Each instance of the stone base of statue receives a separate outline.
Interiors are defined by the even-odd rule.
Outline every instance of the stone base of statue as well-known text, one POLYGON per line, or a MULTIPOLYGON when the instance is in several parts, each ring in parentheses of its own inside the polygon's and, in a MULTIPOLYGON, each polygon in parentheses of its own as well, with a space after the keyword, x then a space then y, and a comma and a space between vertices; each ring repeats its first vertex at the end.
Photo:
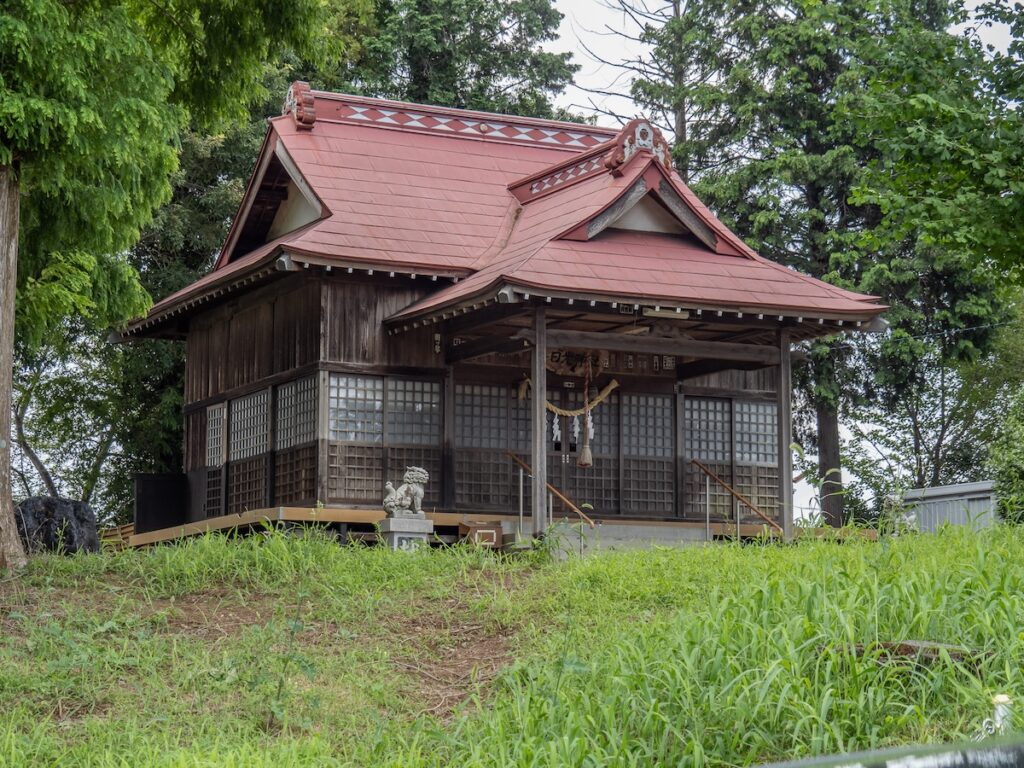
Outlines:
POLYGON ((396 516, 385 518, 380 524, 380 533, 385 545, 390 549, 396 551, 411 551, 423 546, 428 546, 434 530, 434 522, 423 516, 396 516))

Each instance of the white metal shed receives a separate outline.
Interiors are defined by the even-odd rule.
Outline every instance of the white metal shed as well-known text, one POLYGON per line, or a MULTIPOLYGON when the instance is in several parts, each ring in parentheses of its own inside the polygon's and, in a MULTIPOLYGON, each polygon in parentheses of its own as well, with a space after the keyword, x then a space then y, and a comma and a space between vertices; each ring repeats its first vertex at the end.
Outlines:
POLYGON ((923 532, 934 531, 945 522, 955 525, 970 525, 977 529, 993 525, 996 521, 995 500, 992 481, 976 482, 910 490, 905 495, 904 502, 908 512, 912 512, 916 519, 917 528, 923 532))

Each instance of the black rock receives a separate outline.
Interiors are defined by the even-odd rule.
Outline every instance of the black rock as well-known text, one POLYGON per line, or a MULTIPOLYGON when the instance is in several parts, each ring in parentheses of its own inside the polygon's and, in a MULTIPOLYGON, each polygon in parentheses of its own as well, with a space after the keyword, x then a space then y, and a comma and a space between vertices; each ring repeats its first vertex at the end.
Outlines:
POLYGON ((99 552, 100 546, 95 515, 86 502, 50 497, 30 497, 16 506, 15 515, 18 531, 27 551, 32 552, 46 551, 73 554, 80 551, 99 552))

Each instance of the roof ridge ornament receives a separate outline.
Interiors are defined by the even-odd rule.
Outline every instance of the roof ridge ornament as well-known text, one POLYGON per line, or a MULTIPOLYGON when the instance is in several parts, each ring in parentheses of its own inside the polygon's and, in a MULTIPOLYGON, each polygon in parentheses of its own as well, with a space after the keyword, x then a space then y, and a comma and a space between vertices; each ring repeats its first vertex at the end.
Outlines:
POLYGON ((667 170, 671 171, 672 167, 671 148, 658 129, 645 119, 634 119, 624 126, 616 139, 613 149, 605 156, 604 165, 616 176, 621 175, 621 169, 635 153, 641 150, 646 150, 652 153, 667 170))
POLYGON ((298 128, 302 129, 311 130, 316 122, 315 100, 308 82, 302 81, 294 81, 288 88, 281 114, 291 114, 298 128))

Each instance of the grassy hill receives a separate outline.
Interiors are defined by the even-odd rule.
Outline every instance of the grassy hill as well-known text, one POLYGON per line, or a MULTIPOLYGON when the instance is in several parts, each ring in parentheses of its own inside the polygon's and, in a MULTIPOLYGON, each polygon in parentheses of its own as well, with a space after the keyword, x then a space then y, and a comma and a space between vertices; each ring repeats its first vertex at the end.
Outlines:
POLYGON ((952 740, 971 736, 990 713, 990 696, 1005 692, 1024 702, 1024 535, 1008 528, 978 535, 959 530, 874 543, 807 542, 796 546, 732 546, 606 554, 563 562, 503 558, 468 548, 395 555, 379 549, 343 548, 323 538, 271 534, 234 541, 213 535, 172 547, 73 558, 39 557, 22 576, 0 583, 0 765, 121 766, 602 766, 729 765, 911 742, 952 740), (977 650, 970 663, 944 655, 932 664, 886 660, 876 641, 936 640, 977 650))

